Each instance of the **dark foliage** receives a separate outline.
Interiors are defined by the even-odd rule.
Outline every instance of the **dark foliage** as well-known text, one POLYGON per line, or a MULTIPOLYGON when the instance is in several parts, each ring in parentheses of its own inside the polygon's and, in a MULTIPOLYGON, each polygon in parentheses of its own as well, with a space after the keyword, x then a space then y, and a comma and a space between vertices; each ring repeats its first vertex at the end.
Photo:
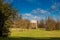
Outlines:
POLYGON ((16 13, 12 13, 15 12, 11 9, 13 9, 9 4, 5 3, 3 5, 3 0, 0 0, 0 37, 7 37, 10 31, 9 32, 9 28, 11 24, 10 16, 12 15, 12 16, 16 13))

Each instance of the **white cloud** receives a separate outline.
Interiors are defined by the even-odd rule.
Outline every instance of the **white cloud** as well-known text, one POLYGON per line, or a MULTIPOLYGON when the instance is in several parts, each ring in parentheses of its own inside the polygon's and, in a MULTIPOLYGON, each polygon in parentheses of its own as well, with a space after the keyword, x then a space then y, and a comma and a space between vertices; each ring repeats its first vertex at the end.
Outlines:
POLYGON ((59 2, 55 2, 51 7, 52 12, 53 11, 55 11, 59 10, 60 6, 60 3, 59 2))
POLYGON ((31 14, 27 13, 26 13, 22 16, 33 16, 31 14))
POLYGON ((31 13, 40 14, 50 14, 50 12, 46 10, 38 8, 34 10, 33 9, 31 13))
POLYGON ((31 20, 37 20, 44 19, 46 15, 49 15, 51 13, 49 12, 48 11, 43 9, 38 8, 33 10, 29 13, 22 14, 23 16, 23 18, 31 20), (43 15, 42 16, 42 14, 43 14, 43 15), (44 15, 45 15, 45 16, 44 17, 44 15))
POLYGON ((26 14, 22 14, 24 19, 35 20, 41 19, 40 18, 40 16, 32 15, 34 14, 24 13, 26 14))
POLYGON ((56 9, 56 6, 54 5, 51 6, 52 9, 56 9))
POLYGON ((57 6, 56 5, 52 5, 51 7, 52 11, 56 11, 57 10, 57 6))

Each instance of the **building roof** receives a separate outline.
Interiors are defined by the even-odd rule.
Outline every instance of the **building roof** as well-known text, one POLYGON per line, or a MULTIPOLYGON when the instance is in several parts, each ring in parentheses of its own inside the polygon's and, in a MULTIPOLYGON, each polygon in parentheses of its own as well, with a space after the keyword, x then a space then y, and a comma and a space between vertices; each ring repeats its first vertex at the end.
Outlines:
POLYGON ((37 23, 37 20, 30 20, 31 23, 37 23))

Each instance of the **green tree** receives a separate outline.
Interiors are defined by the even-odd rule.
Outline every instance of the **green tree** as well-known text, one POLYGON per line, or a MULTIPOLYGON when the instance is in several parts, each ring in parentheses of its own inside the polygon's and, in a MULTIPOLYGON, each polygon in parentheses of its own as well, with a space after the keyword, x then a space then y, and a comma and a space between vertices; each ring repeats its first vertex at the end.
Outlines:
POLYGON ((14 8, 10 7, 12 6, 7 3, 4 3, 3 5, 3 0, 0 0, 0 34, 1 38, 3 36, 8 36, 9 32, 9 28, 11 24, 11 19, 10 21, 11 14, 12 16, 15 15, 14 11, 16 10, 13 11, 12 9, 14 8))

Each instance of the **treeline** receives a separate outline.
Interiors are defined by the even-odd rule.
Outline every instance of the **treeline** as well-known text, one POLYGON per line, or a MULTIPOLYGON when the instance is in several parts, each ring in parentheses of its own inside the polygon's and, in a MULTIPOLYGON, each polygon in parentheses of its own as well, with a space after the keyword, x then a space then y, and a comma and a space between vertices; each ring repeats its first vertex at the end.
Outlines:
MULTIPOLYGON (((52 19, 54 18, 49 17, 48 18, 40 20, 41 21, 37 21, 37 28, 43 28, 48 31, 53 30, 60 30, 60 19, 59 21, 57 20, 52 19)), ((17 28, 30 29, 37 29, 32 27, 31 26, 30 20, 24 19, 20 17, 19 20, 15 20, 12 25, 11 28, 17 28)))
POLYGON ((44 28, 48 31, 55 30, 60 30, 60 20, 54 20, 53 18, 49 17, 45 20, 41 20, 39 24, 38 23, 38 28, 44 28))
POLYGON ((30 24, 30 21, 29 20, 21 19, 19 20, 14 20, 14 21, 10 28, 17 28, 28 29, 30 24))

